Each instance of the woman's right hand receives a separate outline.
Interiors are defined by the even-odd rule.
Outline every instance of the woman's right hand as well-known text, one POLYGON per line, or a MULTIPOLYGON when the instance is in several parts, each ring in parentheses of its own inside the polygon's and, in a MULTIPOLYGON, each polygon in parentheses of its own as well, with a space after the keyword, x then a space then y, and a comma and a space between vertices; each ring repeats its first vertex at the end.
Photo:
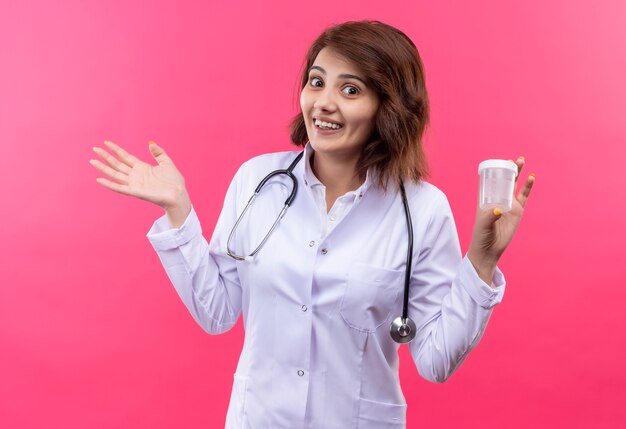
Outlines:
POLYGON ((155 143, 151 142, 149 146, 150 152, 157 162, 157 165, 151 165, 140 160, 112 142, 106 141, 104 143, 117 157, 113 156, 105 150, 99 147, 93 147, 94 152, 100 156, 104 162, 94 159, 90 160, 90 164, 104 174, 108 178, 96 178, 97 182, 106 188, 119 193, 132 196, 156 204, 165 210, 173 228, 180 227, 191 210, 191 203, 185 187, 185 180, 165 151, 155 143))

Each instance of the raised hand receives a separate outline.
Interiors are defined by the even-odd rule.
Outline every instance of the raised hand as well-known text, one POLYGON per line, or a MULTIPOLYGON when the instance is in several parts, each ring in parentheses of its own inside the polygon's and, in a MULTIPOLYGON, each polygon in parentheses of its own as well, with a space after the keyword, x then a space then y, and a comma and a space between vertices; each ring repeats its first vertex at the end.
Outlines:
POLYGON ((89 160, 90 164, 104 174, 108 178, 97 178, 96 181, 107 189, 154 203, 166 210, 172 226, 177 227, 182 223, 191 209, 191 205, 183 177, 165 151, 155 143, 151 142, 149 146, 151 153, 158 165, 151 165, 142 161, 112 142, 106 141, 104 143, 117 158, 105 150, 99 147, 93 147, 94 152, 105 162, 95 159, 89 160))
MULTIPOLYGON (((470 247, 468 251, 468 257, 476 269, 480 277, 489 285, 498 261, 513 238, 522 218, 524 208, 535 180, 535 175, 531 174, 527 178, 517 195, 513 200, 512 209, 504 214, 497 209, 487 211, 477 208, 476 217, 470 247)), ((518 174, 516 178, 516 186, 525 162, 524 157, 519 157, 516 162, 518 169, 518 174)))

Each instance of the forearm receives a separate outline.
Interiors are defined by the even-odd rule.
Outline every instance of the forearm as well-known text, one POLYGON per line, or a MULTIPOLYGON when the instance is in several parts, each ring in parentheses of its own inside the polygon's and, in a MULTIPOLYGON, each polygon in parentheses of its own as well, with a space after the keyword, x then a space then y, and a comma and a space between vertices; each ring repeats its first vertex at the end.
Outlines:
POLYGON ((209 245, 202 235, 202 231, 196 215, 193 209, 186 221, 180 228, 169 229, 168 220, 164 215, 155 222, 147 235, 172 283, 180 297, 198 324, 208 333, 217 334, 230 329, 237 320, 241 307, 241 294, 235 265, 231 258, 216 252, 211 252, 209 245))
POLYGON ((464 258, 448 292, 442 298, 439 305, 434 294, 444 293, 445 288, 437 284, 435 291, 426 292, 421 296, 414 296, 413 314, 421 314, 429 322, 420 329, 416 338, 410 345, 412 354, 420 374, 428 380, 440 383, 446 380, 459 366, 468 354, 477 344, 482 336, 494 306, 501 301, 504 290, 505 280, 503 275, 497 268, 493 276, 494 288, 487 287, 477 275, 468 258, 464 258))

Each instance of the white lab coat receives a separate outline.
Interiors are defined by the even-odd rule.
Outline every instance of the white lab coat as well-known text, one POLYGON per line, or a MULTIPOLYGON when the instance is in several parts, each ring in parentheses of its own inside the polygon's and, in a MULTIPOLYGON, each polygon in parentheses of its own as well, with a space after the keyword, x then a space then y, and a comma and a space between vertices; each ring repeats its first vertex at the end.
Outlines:
MULTIPOLYGON (((287 168, 297 153, 287 152, 259 156, 243 164, 229 187, 223 209, 209 244, 201 234, 201 226, 193 209, 181 228, 171 230, 165 215, 156 221, 147 234, 175 288, 197 323, 209 334, 225 333, 243 314, 245 341, 236 371, 226 423, 226 429, 322 428, 327 429, 405 428, 406 422, 406 403, 399 384, 397 344, 389 336, 389 324, 401 313, 407 246, 407 229, 401 195, 392 187, 385 194, 369 177, 330 228, 311 187, 306 155, 293 170, 299 185, 297 196, 282 220, 254 261, 236 261, 225 254, 228 235, 258 183, 272 170, 287 168)), ((484 284, 467 258, 462 258, 456 228, 447 198, 432 183, 405 183, 414 229, 413 269, 411 275, 409 316, 415 321, 419 332, 409 348, 420 375, 439 384, 451 375, 480 340, 494 306, 501 301, 506 281, 498 268, 491 286, 484 284)), ((262 240, 279 212, 291 188, 291 181, 284 176, 272 179, 238 229, 232 245, 237 254, 248 253, 262 240)))

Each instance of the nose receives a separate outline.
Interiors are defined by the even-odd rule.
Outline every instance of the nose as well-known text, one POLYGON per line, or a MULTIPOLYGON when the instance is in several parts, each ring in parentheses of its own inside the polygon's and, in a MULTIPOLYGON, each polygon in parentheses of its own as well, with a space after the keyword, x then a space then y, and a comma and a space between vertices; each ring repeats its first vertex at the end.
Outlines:
POLYGON ((326 87, 316 93, 316 98, 314 104, 314 109, 321 111, 330 112, 335 111, 337 107, 335 98, 333 92, 329 87, 326 87))

